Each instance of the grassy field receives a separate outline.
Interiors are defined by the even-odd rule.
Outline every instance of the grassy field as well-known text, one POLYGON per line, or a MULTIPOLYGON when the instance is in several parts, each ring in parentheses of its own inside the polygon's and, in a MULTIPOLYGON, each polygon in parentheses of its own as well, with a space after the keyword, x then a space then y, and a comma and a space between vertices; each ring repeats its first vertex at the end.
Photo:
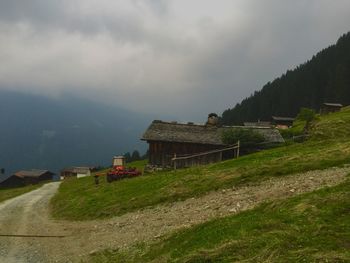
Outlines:
POLYGON ((211 165, 187 169, 146 175, 136 178, 123 180, 109 184, 104 181, 100 185, 95 186, 92 178, 84 178, 77 180, 71 180, 62 183, 57 194, 51 201, 53 215, 58 218, 74 220, 84 220, 110 217, 162 203, 171 202, 205 194, 210 191, 231 187, 235 185, 253 184, 271 177, 282 176, 300 172, 337 166, 350 162, 350 108, 346 108, 341 112, 324 116, 312 124, 310 140, 301 144, 294 144, 264 151, 239 158, 211 165))
POLYGON ((0 202, 4 201, 11 198, 18 196, 36 189, 42 186, 42 184, 38 184, 36 185, 32 185, 20 187, 15 188, 3 189, 0 188, 0 202))
POLYGON ((185 262, 189 263, 210 262, 350 262, 350 178, 345 183, 331 188, 327 188, 311 193, 306 194, 282 201, 270 202, 251 210, 236 215, 214 220, 194 227, 177 232, 149 246, 140 244, 126 251, 114 251, 108 250, 94 256, 92 260, 97 263, 106 262, 185 262))

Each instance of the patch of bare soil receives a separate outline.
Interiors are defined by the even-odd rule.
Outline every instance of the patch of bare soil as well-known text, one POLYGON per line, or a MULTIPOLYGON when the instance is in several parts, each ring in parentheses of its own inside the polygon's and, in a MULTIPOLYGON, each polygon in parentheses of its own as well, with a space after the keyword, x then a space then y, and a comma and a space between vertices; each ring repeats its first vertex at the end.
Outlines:
POLYGON ((0 205, 0 234, 9 233, 40 235, 63 235, 66 237, 28 238, 0 237, 0 262, 81 262, 90 254, 102 249, 111 248, 124 248, 143 241, 151 242, 172 231, 202 223, 211 219, 237 213, 254 207, 263 202, 273 200, 290 197, 302 193, 313 191, 323 187, 337 185, 345 180, 346 175, 350 173, 350 167, 335 168, 319 171, 313 171, 301 174, 270 179, 259 184, 223 190, 209 193, 201 197, 145 209, 106 220, 98 220, 83 222, 57 221, 48 218, 48 203, 59 184, 49 184, 37 190, 6 202, 0 205))

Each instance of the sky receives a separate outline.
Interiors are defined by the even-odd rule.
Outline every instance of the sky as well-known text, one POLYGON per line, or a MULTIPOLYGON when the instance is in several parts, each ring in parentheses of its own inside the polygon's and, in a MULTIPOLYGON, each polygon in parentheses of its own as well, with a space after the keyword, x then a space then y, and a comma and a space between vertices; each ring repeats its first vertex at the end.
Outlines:
POLYGON ((291 1, 269 0, 121 0, 0 0, 0 89, 36 94, 58 99, 71 95, 145 114, 171 116, 184 121, 201 120, 211 112, 221 113, 285 72, 308 60, 319 51, 336 42, 339 37, 350 30, 350 0, 297 0, 291 1))

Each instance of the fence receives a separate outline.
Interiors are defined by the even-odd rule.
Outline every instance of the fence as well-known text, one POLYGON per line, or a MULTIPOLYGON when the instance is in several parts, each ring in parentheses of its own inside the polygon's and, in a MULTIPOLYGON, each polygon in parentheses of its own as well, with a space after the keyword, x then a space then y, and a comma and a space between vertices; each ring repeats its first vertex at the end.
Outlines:
POLYGON ((173 165, 174 170, 181 168, 189 167, 199 165, 203 165, 216 162, 222 161, 224 157, 225 153, 230 152, 230 150, 232 154, 227 155, 233 158, 238 158, 240 153, 240 143, 238 140, 237 144, 229 146, 229 147, 221 149, 206 152, 190 155, 185 155, 177 156, 175 153, 174 156, 171 160, 173 165))

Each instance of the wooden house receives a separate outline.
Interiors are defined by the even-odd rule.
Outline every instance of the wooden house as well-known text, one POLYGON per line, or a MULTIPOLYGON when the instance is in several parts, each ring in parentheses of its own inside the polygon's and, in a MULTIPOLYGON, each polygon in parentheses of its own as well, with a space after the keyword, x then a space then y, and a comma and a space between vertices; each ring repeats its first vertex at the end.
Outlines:
MULTIPOLYGON (((253 129, 263 135, 267 142, 280 143, 284 141, 277 129, 261 127, 252 127, 236 126, 232 127, 226 126, 217 126, 214 121, 208 121, 205 125, 190 123, 165 122, 157 120, 154 120, 140 139, 146 141, 149 145, 149 164, 151 165, 165 167, 172 166, 172 158, 176 155, 186 156, 225 148, 229 146, 222 142, 222 135, 225 130, 237 128, 249 129, 253 129)), ((202 164, 218 161, 232 157, 229 153, 226 157, 219 154, 215 155, 206 160, 202 164)))
POLYGON ((19 171, 3 180, 1 183, 2 188, 3 187, 11 187, 35 184, 46 181, 52 181, 54 173, 51 172, 47 170, 36 170, 32 169, 34 170, 27 170, 19 171))
POLYGON ((69 167, 71 168, 66 168, 62 170, 61 170, 60 174, 61 178, 61 180, 74 177, 78 178, 82 178, 87 176, 91 176, 91 168, 89 167, 69 167))
POLYGON ((278 128, 282 129, 286 129, 292 127, 293 123, 295 119, 295 118, 288 117, 272 116, 272 124, 278 128))
POLYGON ((336 112, 340 111, 343 106, 342 104, 336 103, 323 103, 320 111, 321 114, 326 114, 334 112, 336 112))

